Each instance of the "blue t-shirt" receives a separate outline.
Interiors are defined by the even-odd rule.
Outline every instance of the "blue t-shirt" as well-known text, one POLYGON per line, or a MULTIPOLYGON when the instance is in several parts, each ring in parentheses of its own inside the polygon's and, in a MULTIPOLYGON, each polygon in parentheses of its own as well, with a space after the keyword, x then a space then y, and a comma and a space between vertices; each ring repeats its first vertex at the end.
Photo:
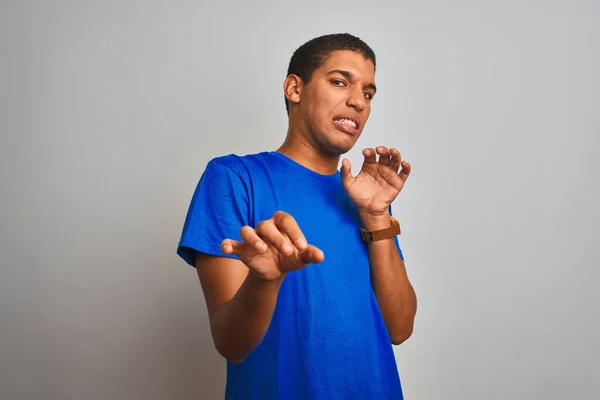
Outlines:
MULTIPOLYGON (((357 211, 342 186, 339 170, 335 175, 321 175, 302 166, 281 153, 265 152, 244 156, 229 155, 211 160, 202 176, 191 201, 177 253, 193 267, 195 252, 235 258, 220 251, 220 243, 226 238, 241 240, 239 233, 242 226, 248 225, 255 228, 258 222, 271 218, 275 211, 281 210, 293 215, 308 242, 324 251, 324 261, 287 274, 281 286, 271 323, 261 343, 239 364, 227 362, 226 399, 304 399, 319 400, 354 399, 397 400, 403 397, 392 345, 371 285, 367 248, 360 238, 360 223, 357 211)), ((401 257, 400 247, 395 239, 401 257)))

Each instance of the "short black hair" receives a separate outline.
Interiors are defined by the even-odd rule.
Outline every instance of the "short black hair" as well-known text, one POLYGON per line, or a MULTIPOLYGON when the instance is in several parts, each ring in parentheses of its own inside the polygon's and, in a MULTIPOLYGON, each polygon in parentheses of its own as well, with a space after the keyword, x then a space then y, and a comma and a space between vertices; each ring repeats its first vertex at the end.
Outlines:
MULTIPOLYGON (((376 59, 374 51, 363 41, 357 37, 347 33, 339 33, 325 35, 312 39, 301 46, 294 52, 291 58, 286 76, 294 74, 300 77, 304 83, 309 83, 314 73, 334 51, 343 50, 350 50, 362 54, 367 60, 371 60, 376 68, 376 59)), ((289 105, 284 95, 286 110, 289 116, 289 105)))

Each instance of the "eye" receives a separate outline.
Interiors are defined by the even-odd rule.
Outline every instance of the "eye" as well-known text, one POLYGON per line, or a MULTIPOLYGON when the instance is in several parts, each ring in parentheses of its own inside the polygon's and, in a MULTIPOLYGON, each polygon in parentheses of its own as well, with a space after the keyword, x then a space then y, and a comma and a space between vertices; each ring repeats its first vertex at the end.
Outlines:
POLYGON ((333 80, 332 83, 336 86, 342 87, 346 86, 345 82, 344 82, 340 80, 333 80))
POLYGON ((373 99, 373 95, 372 94, 368 92, 364 92, 364 95, 366 99, 371 100, 373 99))

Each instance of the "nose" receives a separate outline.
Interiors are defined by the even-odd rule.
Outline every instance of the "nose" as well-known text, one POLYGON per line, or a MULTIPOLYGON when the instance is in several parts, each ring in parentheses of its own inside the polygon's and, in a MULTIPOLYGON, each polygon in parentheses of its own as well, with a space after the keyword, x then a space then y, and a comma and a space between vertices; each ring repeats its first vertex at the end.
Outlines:
POLYGON ((348 106, 353 108, 359 112, 365 108, 366 104, 366 100, 364 96, 363 91, 359 86, 349 92, 347 103, 348 106))

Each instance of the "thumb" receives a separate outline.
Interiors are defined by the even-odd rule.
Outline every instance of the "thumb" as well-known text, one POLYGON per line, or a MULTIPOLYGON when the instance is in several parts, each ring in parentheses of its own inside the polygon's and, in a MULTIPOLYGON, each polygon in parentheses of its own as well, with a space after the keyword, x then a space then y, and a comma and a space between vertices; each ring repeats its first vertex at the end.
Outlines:
POLYGON ((348 187, 352 179, 351 167, 351 163, 349 159, 345 158, 342 161, 342 166, 340 170, 341 179, 342 181, 342 185, 346 188, 348 187))
POLYGON ((244 243, 229 239, 224 239, 221 243, 220 247, 221 251, 225 254, 231 254, 235 255, 239 257, 242 255, 244 248, 244 243))
POLYGON ((309 264, 316 264, 321 263, 324 259, 324 255, 323 251, 313 245, 308 245, 306 249, 300 252, 300 256, 302 263, 306 265, 309 264))

